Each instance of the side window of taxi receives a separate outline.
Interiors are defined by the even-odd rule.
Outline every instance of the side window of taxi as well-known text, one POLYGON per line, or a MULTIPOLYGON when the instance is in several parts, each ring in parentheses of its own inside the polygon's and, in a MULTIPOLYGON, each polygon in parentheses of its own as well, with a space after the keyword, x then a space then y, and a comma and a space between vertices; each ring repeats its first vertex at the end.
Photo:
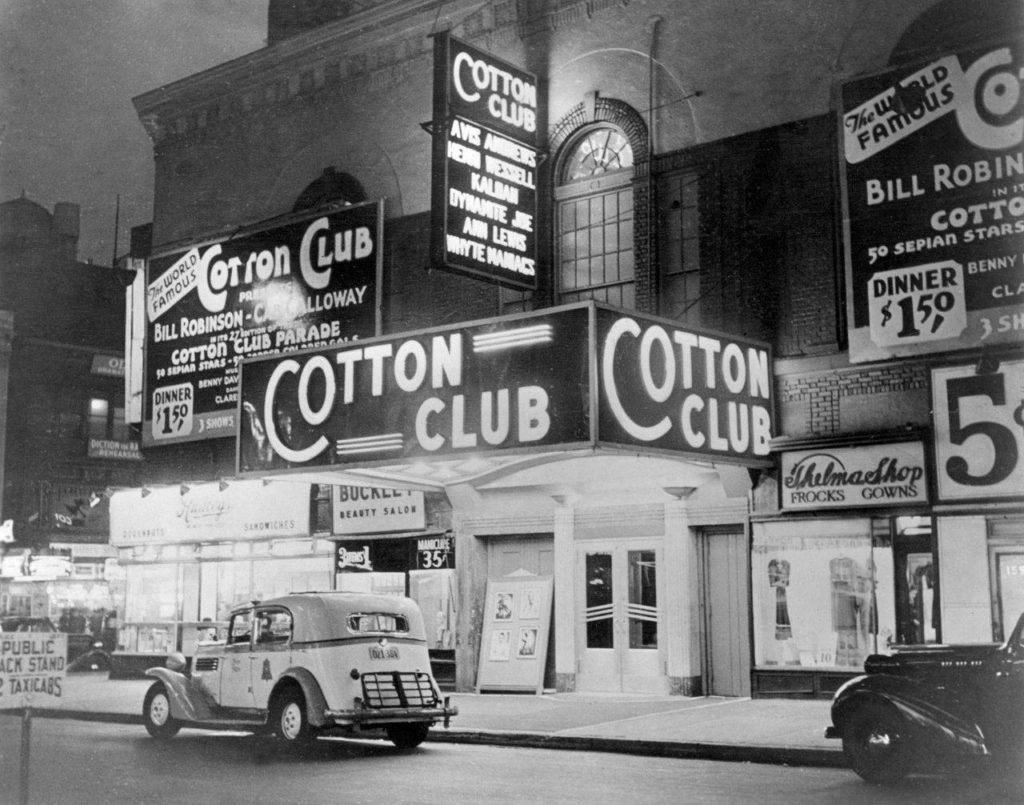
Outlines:
POLYGON ((252 632, 253 618, 252 610, 246 610, 232 615, 230 621, 227 642, 228 645, 249 644, 252 632))
POLYGON ((261 646, 278 645, 287 643, 291 637, 292 629, 292 618, 291 613, 285 610, 266 610, 257 613, 257 623, 258 627, 257 638, 257 644, 261 646))

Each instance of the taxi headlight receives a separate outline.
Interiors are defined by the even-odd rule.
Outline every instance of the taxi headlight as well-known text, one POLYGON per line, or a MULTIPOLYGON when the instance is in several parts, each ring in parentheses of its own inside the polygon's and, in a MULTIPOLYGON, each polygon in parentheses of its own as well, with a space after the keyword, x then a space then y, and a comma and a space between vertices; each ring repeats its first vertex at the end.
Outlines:
POLYGON ((170 671, 183 672, 187 666, 187 661, 184 655, 179 652, 174 652, 167 657, 165 665, 170 671))

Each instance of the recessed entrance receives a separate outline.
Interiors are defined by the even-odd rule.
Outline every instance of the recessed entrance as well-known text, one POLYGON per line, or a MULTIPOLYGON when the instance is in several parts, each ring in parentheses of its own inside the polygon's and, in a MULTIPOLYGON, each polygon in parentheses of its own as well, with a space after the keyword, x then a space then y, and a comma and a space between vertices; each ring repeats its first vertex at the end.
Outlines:
POLYGON ((636 692, 667 694, 669 689, 662 656, 663 617, 659 602, 664 600, 659 569, 662 564, 662 552, 658 542, 632 541, 625 543, 587 543, 576 548, 576 576, 578 609, 577 640, 579 667, 576 684, 579 691, 636 692))

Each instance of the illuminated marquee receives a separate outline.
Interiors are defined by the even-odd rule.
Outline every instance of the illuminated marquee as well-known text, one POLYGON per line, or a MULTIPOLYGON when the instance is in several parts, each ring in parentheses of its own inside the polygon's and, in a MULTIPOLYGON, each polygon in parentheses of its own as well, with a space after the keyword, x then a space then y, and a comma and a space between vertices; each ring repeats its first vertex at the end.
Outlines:
POLYGON ((242 473, 284 468, 353 464, 379 464, 415 458, 604 445, 700 455, 759 466, 766 465, 772 428, 771 361, 767 346, 720 334, 690 331, 670 322, 606 308, 595 303, 581 303, 545 311, 345 345, 295 356, 246 361, 242 370, 241 405, 255 411, 261 422, 258 444, 249 429, 240 429, 238 470, 242 473))
POLYGON ((432 258, 435 265, 513 287, 532 289, 537 286, 537 241, 538 95, 536 77, 442 33, 435 40, 433 184, 432 193, 432 258))

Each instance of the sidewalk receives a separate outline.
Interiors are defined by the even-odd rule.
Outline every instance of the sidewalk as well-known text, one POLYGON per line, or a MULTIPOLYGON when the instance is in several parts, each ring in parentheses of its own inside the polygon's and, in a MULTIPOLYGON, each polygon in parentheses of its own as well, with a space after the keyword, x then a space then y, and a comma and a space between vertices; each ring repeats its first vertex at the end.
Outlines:
MULTIPOLYGON (((429 740, 437 741, 570 749, 809 766, 845 766, 839 742, 823 738, 829 719, 829 701, 819 700, 692 698, 613 694, 552 693, 541 696, 534 695, 451 693, 460 711, 449 729, 433 728, 429 740)), ((32 709, 37 717, 90 720, 137 725, 142 730, 141 711, 143 697, 152 680, 110 680, 105 673, 72 673, 67 676, 60 705, 32 709)))

